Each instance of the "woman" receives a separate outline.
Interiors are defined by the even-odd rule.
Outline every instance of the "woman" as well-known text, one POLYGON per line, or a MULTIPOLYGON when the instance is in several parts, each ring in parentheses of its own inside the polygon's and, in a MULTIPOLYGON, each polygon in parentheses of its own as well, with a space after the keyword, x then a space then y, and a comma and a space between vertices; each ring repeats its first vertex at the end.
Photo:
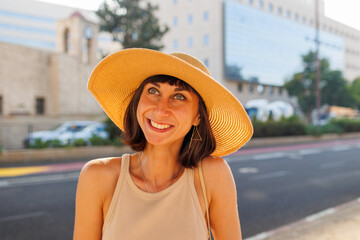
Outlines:
POLYGON ((229 166, 221 157, 237 150, 251 138, 253 131, 251 123, 243 107, 232 94, 212 78, 204 65, 195 58, 183 53, 166 54, 149 49, 126 49, 110 55, 101 61, 94 70, 89 80, 88 88, 111 119, 124 133, 124 142, 132 147, 134 154, 125 154, 121 157, 96 159, 89 162, 83 167, 79 179, 77 191, 74 240, 102 239, 106 240, 119 239, 133 240, 142 239, 170 240, 174 239, 203 240, 210 238, 210 227, 215 240, 241 240, 241 232, 237 208, 236 186, 229 166))

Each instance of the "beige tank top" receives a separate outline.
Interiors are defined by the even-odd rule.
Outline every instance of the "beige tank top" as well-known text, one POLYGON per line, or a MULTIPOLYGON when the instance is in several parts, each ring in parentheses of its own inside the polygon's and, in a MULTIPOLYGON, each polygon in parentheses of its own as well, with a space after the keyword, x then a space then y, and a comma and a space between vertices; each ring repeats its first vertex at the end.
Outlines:
MULTIPOLYGON (((121 170, 113 197, 110 204, 109 209, 104 222, 102 240, 141 240, 145 239, 154 240, 208 240, 208 234, 207 225, 204 218, 194 184, 194 170, 187 167, 179 179, 169 187, 157 193, 148 193, 138 188, 133 181, 129 173, 130 159, 129 153, 122 156, 121 170)), ((205 191, 202 176, 201 176, 203 191, 205 191)))

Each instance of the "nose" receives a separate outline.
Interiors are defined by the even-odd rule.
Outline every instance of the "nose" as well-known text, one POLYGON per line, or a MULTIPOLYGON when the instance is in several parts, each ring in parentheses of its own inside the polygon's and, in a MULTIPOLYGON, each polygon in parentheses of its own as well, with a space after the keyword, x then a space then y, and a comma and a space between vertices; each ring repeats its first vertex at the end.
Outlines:
POLYGON ((159 100, 156 104, 154 111, 156 115, 157 118, 159 118, 163 117, 168 116, 169 110, 169 108, 168 104, 169 104, 166 98, 163 98, 159 100))

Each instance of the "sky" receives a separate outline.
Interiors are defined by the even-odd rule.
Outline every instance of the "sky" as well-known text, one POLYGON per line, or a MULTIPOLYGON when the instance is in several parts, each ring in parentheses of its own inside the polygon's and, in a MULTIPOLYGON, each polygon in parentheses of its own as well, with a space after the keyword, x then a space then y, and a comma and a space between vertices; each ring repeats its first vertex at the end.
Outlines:
MULTIPOLYGON (((325 4, 325 15, 330 18, 354 28, 360 31, 360 13, 359 15, 360 7, 360 0, 324 0, 325 4)), ((104 0, 37 0, 39 1, 48 2, 79 8, 90 10, 96 10, 99 6, 104 0)))

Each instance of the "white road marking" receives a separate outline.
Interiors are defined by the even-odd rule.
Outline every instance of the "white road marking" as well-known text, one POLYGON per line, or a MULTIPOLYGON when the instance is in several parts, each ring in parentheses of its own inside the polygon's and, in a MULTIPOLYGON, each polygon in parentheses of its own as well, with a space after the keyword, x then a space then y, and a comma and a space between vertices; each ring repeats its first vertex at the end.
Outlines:
POLYGON ((277 158, 285 157, 286 155, 286 153, 282 152, 272 152, 274 153, 258 154, 253 156, 253 159, 256 160, 263 160, 277 158))
POLYGON ((34 185, 45 184, 62 182, 78 180, 79 175, 78 171, 74 173, 67 173, 51 175, 32 176, 30 177, 12 178, 4 180, 0 180, 0 188, 16 187, 34 185))
POLYGON ((344 163, 342 162, 332 162, 330 163, 321 164, 320 166, 320 169, 326 169, 340 167, 344 165, 344 163))
POLYGON ((0 188, 3 187, 5 187, 9 185, 8 181, 0 181, 0 188))
POLYGON ((256 181, 261 180, 274 178, 279 177, 285 176, 290 174, 290 172, 288 171, 280 171, 276 172, 264 174, 252 176, 248 179, 251 181, 256 181))
POLYGON ((302 159, 302 157, 299 153, 291 152, 286 155, 291 159, 297 160, 302 159))
POLYGON ((333 208, 328 208, 330 209, 327 209, 323 211, 317 213, 309 216, 305 218, 305 221, 310 222, 314 221, 318 219, 334 213, 337 211, 333 208))
POLYGON ((347 145, 342 145, 344 146, 336 146, 331 150, 334 151, 345 151, 350 149, 351 147, 347 145))
POLYGON ((317 154, 322 152, 320 149, 316 148, 312 149, 303 149, 298 151, 299 154, 302 155, 306 155, 317 154))
POLYGON ((240 174, 246 174, 257 173, 260 171, 256 168, 250 167, 245 167, 243 168, 239 168, 238 171, 240 174))
POLYGON ((39 211, 41 212, 36 212, 24 214, 16 215, 11 216, 3 217, 0 218, 0 222, 6 222, 22 220, 26 219, 31 218, 39 217, 45 215, 45 212, 39 211))
POLYGON ((254 236, 244 239, 245 240, 262 240, 267 238, 271 235, 266 232, 264 232, 259 234, 258 234, 254 236))

